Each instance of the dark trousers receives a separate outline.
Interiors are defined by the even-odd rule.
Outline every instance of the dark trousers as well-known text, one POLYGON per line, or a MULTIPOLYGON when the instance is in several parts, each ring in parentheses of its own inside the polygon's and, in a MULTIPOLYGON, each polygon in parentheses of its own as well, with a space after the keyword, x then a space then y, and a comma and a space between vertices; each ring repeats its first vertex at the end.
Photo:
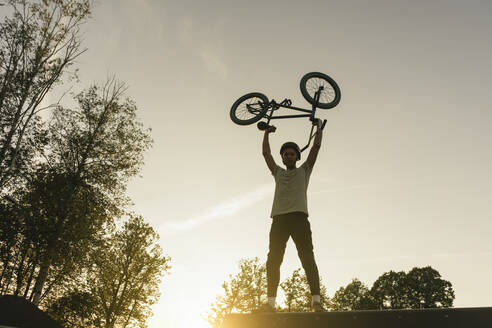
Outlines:
POLYGON ((278 285, 280 280, 280 268, 284 255, 287 242, 291 236, 295 244, 310 287, 311 295, 320 295, 320 290, 319 275, 313 252, 312 235, 309 222, 306 214, 301 212, 293 212, 273 217, 272 223, 270 231, 269 250, 266 266, 267 272, 268 297, 276 297, 278 285))

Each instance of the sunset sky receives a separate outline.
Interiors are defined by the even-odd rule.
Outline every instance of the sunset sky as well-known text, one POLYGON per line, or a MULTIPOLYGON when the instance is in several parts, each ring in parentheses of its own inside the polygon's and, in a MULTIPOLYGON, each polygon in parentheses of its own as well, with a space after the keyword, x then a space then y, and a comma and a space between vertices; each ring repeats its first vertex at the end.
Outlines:
MULTIPOLYGON (((325 72, 338 82, 343 95, 339 106, 329 110, 319 110, 319 117, 328 120, 320 153, 311 177, 308 197, 315 252, 320 274, 330 297, 356 277, 370 287, 380 274, 390 270, 403 271, 430 265, 454 286, 457 307, 490 306, 490 278, 492 274, 492 126, 492 62, 492 19, 492 1, 388 1, 214 1, 108 0, 96 2, 92 18, 83 28, 87 52, 79 58, 81 88, 113 74, 129 85, 128 95, 138 103, 140 120, 151 129, 155 145, 146 155, 141 177, 133 180, 127 189, 136 206, 131 209, 142 215, 160 233, 163 250, 172 258, 170 275, 164 277, 161 289, 162 295, 148 327, 209 327, 204 318, 229 274, 235 274, 241 257, 266 259, 274 183, 261 154, 262 134, 254 126, 237 126, 228 118, 231 104, 244 93, 256 91, 279 101, 289 97, 295 106, 309 108, 299 89, 300 78, 309 71, 325 72)), ((270 138, 275 160, 280 164, 279 146, 288 139, 305 146, 310 128, 307 118, 275 122, 278 130, 270 138)), ((283 279, 301 265, 291 239, 281 270, 283 279)))

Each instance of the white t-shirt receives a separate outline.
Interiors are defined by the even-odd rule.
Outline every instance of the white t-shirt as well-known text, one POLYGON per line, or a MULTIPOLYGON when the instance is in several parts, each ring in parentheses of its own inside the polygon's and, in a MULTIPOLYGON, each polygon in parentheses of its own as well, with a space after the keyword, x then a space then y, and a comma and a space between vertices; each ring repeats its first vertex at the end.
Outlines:
POLYGON ((287 170, 277 165, 272 175, 274 176, 276 185, 272 209, 270 217, 293 212, 302 212, 308 215, 307 200, 307 189, 312 168, 308 164, 306 160, 300 167, 291 170, 287 170))

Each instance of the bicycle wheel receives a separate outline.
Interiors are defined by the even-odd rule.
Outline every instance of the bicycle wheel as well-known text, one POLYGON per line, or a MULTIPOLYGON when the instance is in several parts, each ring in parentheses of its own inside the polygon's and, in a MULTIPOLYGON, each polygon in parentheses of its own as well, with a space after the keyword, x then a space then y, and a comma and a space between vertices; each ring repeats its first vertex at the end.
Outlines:
POLYGON ((268 109, 268 98, 264 94, 260 93, 248 93, 235 101, 231 108, 230 112, 230 116, 233 122, 240 125, 247 125, 255 123, 259 120, 264 116, 268 109))
POLYGON ((335 107, 339 103, 341 95, 340 89, 334 80, 327 75, 319 72, 312 72, 304 75, 300 82, 300 89, 303 96, 308 102, 314 105, 315 103, 315 93, 322 87, 322 88, 317 107, 324 109, 329 109, 335 107))

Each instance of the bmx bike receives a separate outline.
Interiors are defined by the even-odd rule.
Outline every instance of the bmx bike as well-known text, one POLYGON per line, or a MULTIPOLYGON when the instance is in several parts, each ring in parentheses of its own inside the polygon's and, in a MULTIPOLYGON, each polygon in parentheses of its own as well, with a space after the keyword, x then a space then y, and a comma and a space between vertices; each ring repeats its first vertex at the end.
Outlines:
MULTIPOLYGON (((238 125, 249 125, 258 122, 257 127, 261 130, 265 130, 270 127, 269 122, 274 119, 281 119, 307 117, 314 123, 320 120, 314 116, 317 108, 328 109, 335 107, 339 103, 341 96, 340 89, 335 81, 326 74, 318 72, 311 72, 306 74, 301 78, 300 85, 300 91, 303 96, 312 106, 311 110, 292 106, 292 101, 286 98, 278 104, 273 98, 270 102, 264 94, 258 92, 254 92, 244 95, 235 101, 231 108, 230 113, 231 120, 238 125), (307 114, 279 115, 274 115, 275 111, 281 108, 285 108, 306 113, 307 114), (266 118, 266 121, 259 121, 266 118)), ((301 149, 301 152, 308 148, 313 137, 314 124, 311 129, 309 140, 307 145, 301 149)), ((324 120, 321 127, 323 129, 327 120, 324 120)))

